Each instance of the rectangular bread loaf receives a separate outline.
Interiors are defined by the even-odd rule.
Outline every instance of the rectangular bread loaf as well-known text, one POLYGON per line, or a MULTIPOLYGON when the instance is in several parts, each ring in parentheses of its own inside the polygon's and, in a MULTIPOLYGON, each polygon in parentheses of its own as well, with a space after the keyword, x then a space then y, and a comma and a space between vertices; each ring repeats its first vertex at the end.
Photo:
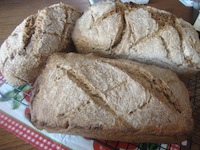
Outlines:
POLYGON ((174 143, 184 140, 191 134, 193 127, 192 113, 189 101, 188 91, 184 85, 172 71, 154 66, 141 64, 136 62, 127 60, 103 58, 92 55, 93 54, 86 55, 71 53, 67 54, 61 53, 55 53, 49 58, 46 66, 35 82, 33 94, 31 102, 31 122, 39 129, 44 129, 50 132, 57 132, 84 136, 101 139, 133 142, 174 143))

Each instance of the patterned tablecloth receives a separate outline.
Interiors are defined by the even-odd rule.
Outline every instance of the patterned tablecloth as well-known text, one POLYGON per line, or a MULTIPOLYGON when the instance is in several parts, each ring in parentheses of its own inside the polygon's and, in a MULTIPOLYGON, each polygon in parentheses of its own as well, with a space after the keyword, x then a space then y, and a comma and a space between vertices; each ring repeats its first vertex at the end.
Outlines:
MULTIPOLYGON (((127 149, 131 150, 136 149, 146 149, 153 150, 158 149, 163 150, 167 149, 174 150, 180 150, 180 144, 169 144, 171 145, 163 144, 154 144, 140 143, 140 144, 121 142, 112 142, 100 140, 86 138, 78 136, 64 134, 54 133, 49 133, 43 130, 41 131, 37 129, 30 123, 29 118, 29 113, 30 111, 28 105, 30 100, 30 96, 32 87, 30 85, 20 86, 14 86, 4 80, 3 76, 0 75, 0 127, 14 134, 20 138, 28 142, 39 149, 45 149, 49 150, 53 149, 60 150, 72 149, 79 150, 100 150, 119 149, 124 150, 122 149, 127 149)), ((186 145, 188 141, 184 141, 181 145, 186 145)))

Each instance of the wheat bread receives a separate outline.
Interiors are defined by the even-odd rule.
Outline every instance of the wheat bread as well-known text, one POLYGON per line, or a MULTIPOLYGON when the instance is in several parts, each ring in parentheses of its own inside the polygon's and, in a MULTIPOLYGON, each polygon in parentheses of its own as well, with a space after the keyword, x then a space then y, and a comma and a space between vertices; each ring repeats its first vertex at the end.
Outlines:
POLYGON ((62 3, 60 3, 45 8, 41 10, 36 14, 28 17, 20 24, 19 24, 11 34, 4 42, 1 46, 0 53, 0 68, 1 72, 4 76, 8 82, 10 82, 15 85, 25 84, 27 83, 34 82, 38 74, 45 63, 48 56, 54 52, 63 51, 68 52, 71 50, 72 44, 71 34, 76 20, 80 17, 80 13, 70 6, 62 3))
POLYGON ((200 43, 198 35, 193 26, 189 23, 168 12, 148 6, 131 3, 126 3, 105 1, 103 2, 97 3, 89 7, 77 21, 73 32, 72 37, 78 52, 83 53, 88 53, 93 52, 107 56, 109 55, 115 58, 122 58, 139 61, 148 64, 153 64, 161 67, 168 68, 176 72, 181 76, 187 76, 191 74, 194 74, 200 70, 200 43))
POLYGON ((31 102, 31 122, 39 129, 44 129, 50 132, 56 132, 79 135, 89 137, 108 140, 112 140, 133 142, 174 143, 183 141, 191 134, 193 127, 192 111, 190 105, 188 92, 185 86, 179 79, 176 74, 169 70, 160 68, 152 65, 146 65, 127 60, 103 58, 91 54, 85 55, 70 53, 66 54, 62 53, 56 53, 51 55, 45 68, 37 79, 34 85, 34 90, 31 102))

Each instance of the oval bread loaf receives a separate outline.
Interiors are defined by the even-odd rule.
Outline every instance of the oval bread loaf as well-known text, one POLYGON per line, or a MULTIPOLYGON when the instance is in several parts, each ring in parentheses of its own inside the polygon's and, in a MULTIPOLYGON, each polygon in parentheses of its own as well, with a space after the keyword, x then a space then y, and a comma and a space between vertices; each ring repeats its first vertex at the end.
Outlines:
POLYGON ((127 60, 102 58, 92 55, 85 55, 69 53, 69 54, 56 53, 51 55, 45 68, 35 82, 33 96, 31 102, 31 121, 37 128, 46 130, 50 132, 56 132, 80 135, 82 136, 108 140, 145 142, 174 143, 184 141, 192 131, 193 125, 192 112, 190 106, 188 91, 184 85, 172 71, 154 66, 146 65, 127 60))
POLYGON ((61 4, 56 4, 41 10, 36 14, 28 17, 19 25, 16 28, 11 34, 4 42, 1 47, 0 52, 0 69, 6 80, 16 85, 34 82, 38 74, 45 63, 48 56, 55 52, 62 51, 69 52, 71 48, 72 42, 71 36, 72 30, 76 21, 80 17, 80 13, 70 6, 60 3, 61 4))
POLYGON ((169 68, 181 75, 184 76, 195 73, 200 70, 200 43, 197 32, 195 30, 192 25, 180 18, 178 18, 171 13, 148 6, 129 3, 111 2, 107 1, 94 4, 77 20, 72 37, 78 52, 83 53, 88 53, 93 52, 105 55, 110 55, 114 57, 124 58, 134 60, 145 63, 157 65, 161 67, 169 68))

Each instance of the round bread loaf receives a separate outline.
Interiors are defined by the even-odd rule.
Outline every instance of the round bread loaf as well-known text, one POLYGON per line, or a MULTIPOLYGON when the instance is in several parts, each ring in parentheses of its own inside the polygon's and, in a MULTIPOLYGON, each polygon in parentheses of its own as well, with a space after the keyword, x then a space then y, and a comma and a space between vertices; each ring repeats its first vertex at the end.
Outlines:
POLYGON ((197 32, 195 30, 192 25, 180 18, 179 18, 168 12, 144 5, 139 5, 132 3, 111 2, 107 1, 94 4, 80 17, 76 23, 72 36, 73 40, 78 52, 83 53, 88 53, 93 52, 105 55, 110 55, 114 57, 125 58, 149 64, 159 65, 158 66, 172 69, 180 75, 186 75, 195 73, 200 70, 200 43, 197 32))
POLYGON ((16 28, 11 34, 4 42, 1 47, 0 52, 0 69, 7 81, 15 85, 18 85, 27 83, 34 82, 37 76, 41 69, 44 65, 48 56, 55 52, 62 51, 69 52, 71 48, 72 42, 71 36, 74 25, 76 21, 80 17, 80 13, 70 6, 60 3, 61 4, 56 4, 39 11, 37 14, 28 17, 19 25, 16 28))

